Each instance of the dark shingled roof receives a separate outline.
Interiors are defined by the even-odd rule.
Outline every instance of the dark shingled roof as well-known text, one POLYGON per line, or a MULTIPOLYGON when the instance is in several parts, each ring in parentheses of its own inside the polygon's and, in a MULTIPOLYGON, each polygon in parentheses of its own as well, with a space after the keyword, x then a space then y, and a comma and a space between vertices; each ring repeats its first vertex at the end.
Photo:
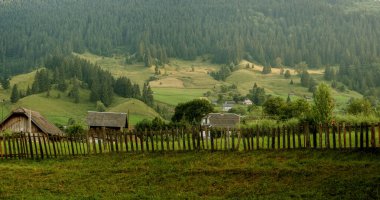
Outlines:
POLYGON ((87 122, 88 126, 93 127, 103 127, 122 128, 128 128, 127 115, 126 113, 104 112, 97 112, 89 111, 87 117, 87 122))
POLYGON ((211 113, 206 116, 202 119, 208 119, 208 121, 207 125, 212 126, 210 127, 227 128, 232 128, 237 126, 240 122, 240 116, 232 113, 223 113, 225 114, 217 113, 211 113))
POLYGON ((32 115, 31 119, 32 123, 38 127, 44 133, 46 133, 52 135, 62 135, 63 133, 60 129, 53 124, 49 122, 38 112, 23 108, 19 108, 17 109, 12 111, 12 112, 3 122, 7 121, 13 114, 20 114, 24 115, 29 119, 30 114, 32 115))

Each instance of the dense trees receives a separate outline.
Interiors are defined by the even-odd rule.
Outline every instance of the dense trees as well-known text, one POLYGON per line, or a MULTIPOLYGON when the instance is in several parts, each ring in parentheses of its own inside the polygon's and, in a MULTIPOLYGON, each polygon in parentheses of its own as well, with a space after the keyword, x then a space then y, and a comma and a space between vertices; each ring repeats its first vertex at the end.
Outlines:
POLYGON ((75 1, 71 0, 52 0, 48 1, 11 1, 0 5, 0 74, 15 74, 29 69, 42 63, 45 57, 50 54, 69 54, 74 51, 80 53, 86 51, 105 56, 117 53, 128 55, 128 62, 141 61, 147 66, 166 63, 169 57, 192 59, 200 55, 209 54, 215 63, 235 63, 243 58, 257 62, 267 66, 293 66, 304 61, 311 68, 324 65, 359 66, 376 62, 380 56, 380 36, 380 17, 376 11, 361 12, 360 4, 353 0, 322 0, 318 1, 304 0, 271 0, 267 1, 255 0, 242 0, 237 3, 229 0, 191 0, 185 1, 169 0, 165 1, 115 0, 110 1, 94 0, 75 1))
POLYGON ((249 94, 247 96, 254 104, 259 106, 263 105, 263 104, 266 100, 266 94, 264 88, 258 87, 256 83, 255 83, 253 87, 249 92, 249 94))
POLYGON ((214 110, 212 105, 209 101, 202 99, 196 99, 186 103, 181 103, 176 106, 174 116, 173 114, 172 120, 173 122, 177 122, 184 121, 191 123, 200 123, 201 118, 205 116, 206 114, 210 113, 214 110))
POLYGON ((149 105, 153 107, 153 93, 149 85, 145 83, 142 96, 138 85, 133 83, 126 77, 120 77, 115 80, 115 79, 109 72, 102 69, 100 67, 80 58, 72 56, 61 56, 57 55, 55 56, 51 56, 45 60, 45 68, 36 72, 35 78, 31 89, 28 87, 26 94, 29 95, 35 93, 48 92, 52 86, 53 87, 63 92, 68 88, 71 82, 71 88, 68 92, 68 96, 73 99, 76 104, 80 101, 80 88, 89 89, 90 91, 90 100, 94 102, 100 102, 105 106, 109 106, 112 102, 115 93, 123 97, 140 99, 149 105))

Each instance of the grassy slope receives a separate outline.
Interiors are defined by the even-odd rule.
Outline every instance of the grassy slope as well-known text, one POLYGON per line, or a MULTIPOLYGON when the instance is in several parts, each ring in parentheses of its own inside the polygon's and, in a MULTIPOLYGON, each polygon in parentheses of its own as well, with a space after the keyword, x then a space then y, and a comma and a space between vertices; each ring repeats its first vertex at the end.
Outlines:
POLYGON ((300 151, 259 151, 251 153, 215 152, 151 154, 124 154, 104 155, 55 160, 33 161, 28 160, 0 161, 0 198, 31 199, 194 199, 376 199, 380 198, 380 152, 320 151, 300 151))
MULTIPOLYGON (((290 85, 290 79, 286 79, 280 74, 280 69, 272 68, 272 73, 267 75, 261 74, 262 66, 251 63, 255 67, 252 69, 246 69, 247 61, 243 60, 238 67, 240 68, 227 78, 226 82, 220 82, 215 80, 206 73, 217 70, 220 66, 202 60, 199 58, 193 61, 185 61, 171 58, 171 62, 163 68, 161 68, 160 80, 149 82, 155 94, 155 99, 160 102, 174 106, 179 103, 188 101, 197 98, 202 97, 204 93, 223 84, 237 84, 240 94, 247 94, 256 82, 260 87, 264 87, 267 93, 287 98, 288 94, 295 94, 292 98, 308 96, 306 97, 313 97, 308 89, 300 86, 300 78, 293 69, 289 69, 291 72, 294 85, 290 85)), ((104 68, 110 70, 113 74, 118 75, 122 74, 128 76, 134 81, 140 83, 154 74, 154 68, 144 68, 141 64, 127 65, 123 63, 124 57, 117 56, 110 58, 105 58, 91 54, 86 53, 79 56, 98 64, 104 68)), ((338 110, 342 109, 350 98, 359 98, 363 97, 359 93, 351 91, 344 92, 340 92, 333 90, 333 95, 335 99, 338 110)), ((309 70, 309 73, 319 82, 323 81, 323 70, 309 70)))
POLYGON ((155 117, 161 117, 156 112, 156 111, 149 107, 147 105, 140 101, 135 99, 123 99, 125 100, 121 103, 115 106, 111 107, 108 111, 113 112, 120 112, 129 113, 131 117, 130 119, 130 123, 135 124, 143 119, 152 119, 155 117))
MULTIPOLYGON (((87 114, 87 111, 92 111, 96 110, 95 103, 89 101, 89 91, 81 89, 80 92, 81 101, 77 104, 73 102, 73 100, 67 97, 67 92, 64 93, 53 90, 50 93, 50 97, 47 97, 46 93, 32 95, 21 99, 15 104, 10 104, 9 99, 11 89, 4 91, 3 89, 0 93, 0 97, 8 100, 3 108, 3 117, 7 116, 10 111, 18 107, 26 107, 38 111, 50 121, 54 123, 66 124, 71 117, 80 123, 85 124, 85 118, 87 114), (60 94, 60 98, 56 97, 60 94)), ((152 119, 153 118, 159 116, 155 111, 140 101, 136 100, 123 98, 119 97, 115 97, 114 102, 108 109, 109 111, 116 112, 127 112, 129 107, 131 118, 130 122, 133 125, 144 118, 152 119)), ((19 75, 12 78, 11 85, 18 84, 22 90, 26 90, 27 86, 32 84, 35 72, 31 72, 31 73, 19 75)))

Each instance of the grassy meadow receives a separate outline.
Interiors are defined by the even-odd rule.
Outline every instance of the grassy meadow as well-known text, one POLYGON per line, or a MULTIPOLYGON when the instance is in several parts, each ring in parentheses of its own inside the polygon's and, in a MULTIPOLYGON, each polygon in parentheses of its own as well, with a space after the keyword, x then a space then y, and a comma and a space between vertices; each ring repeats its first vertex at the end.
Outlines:
POLYGON ((5 199, 380 199, 380 155, 378 151, 369 152, 355 151, 334 151, 296 150, 294 151, 259 151, 246 153, 236 152, 218 152, 212 153, 202 152, 131 154, 109 154, 93 156, 36 161, 30 160, 0 160, 0 198, 5 199))

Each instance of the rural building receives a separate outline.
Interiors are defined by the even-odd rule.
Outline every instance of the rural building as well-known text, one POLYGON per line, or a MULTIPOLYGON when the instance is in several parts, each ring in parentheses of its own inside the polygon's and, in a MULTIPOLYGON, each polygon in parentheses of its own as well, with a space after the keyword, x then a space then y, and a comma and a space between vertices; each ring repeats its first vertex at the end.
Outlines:
POLYGON ((233 101, 226 101, 222 106, 222 110, 225 112, 227 112, 232 109, 232 108, 235 104, 235 102, 233 101))
POLYGON ((59 135, 60 137, 64 133, 57 127, 53 124, 47 121, 40 113, 23 108, 19 108, 12 111, 10 115, 3 120, 0 125, 0 131, 4 131, 8 130, 14 133, 26 133, 41 134, 49 136, 55 135, 55 136, 59 135))
POLYGON ((126 113, 106 112, 95 112, 89 111, 87 117, 87 123, 89 127, 89 131, 95 131, 95 132, 99 131, 103 132, 104 131, 123 131, 124 129, 129 127, 128 124, 128 117, 126 113))
POLYGON ((251 100, 247 99, 243 101, 243 104, 246 105, 252 105, 253 103, 251 100))
POLYGON ((236 114, 232 113, 223 113, 225 114, 217 113, 211 113, 202 118, 201 125, 206 127, 221 128, 235 128, 239 126, 240 122, 240 116, 236 114))

